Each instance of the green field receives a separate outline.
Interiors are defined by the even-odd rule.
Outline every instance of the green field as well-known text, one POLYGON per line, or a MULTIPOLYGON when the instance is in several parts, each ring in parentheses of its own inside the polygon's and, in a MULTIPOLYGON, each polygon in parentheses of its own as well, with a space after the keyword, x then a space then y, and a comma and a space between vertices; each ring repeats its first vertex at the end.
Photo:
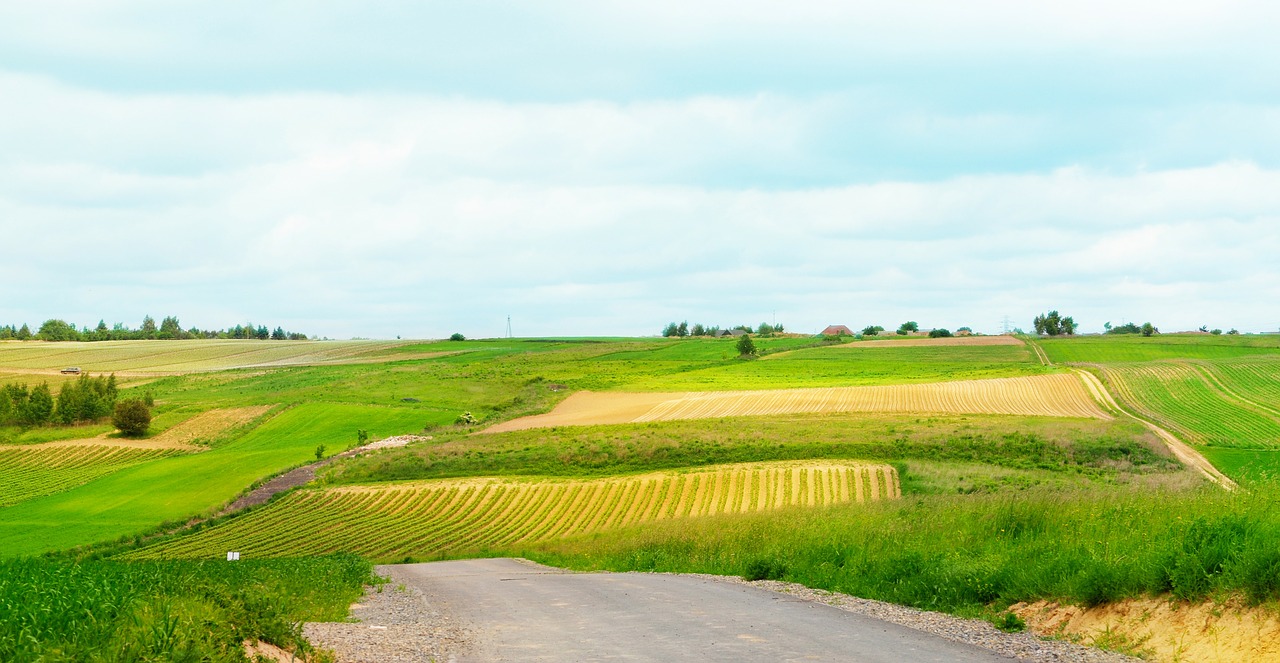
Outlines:
MULTIPOLYGON (((1030 346, 892 346, 852 349, 809 338, 759 338, 760 359, 739 360, 732 341, 705 339, 527 339, 280 346, 208 340, 76 349, 48 343, 0 344, 0 379, 30 383, 47 379, 40 371, 94 356, 99 366, 148 376, 122 390, 125 395, 154 394, 159 431, 213 409, 269 405, 272 414, 220 434, 201 450, 113 456, 99 450, 72 462, 29 447, 36 442, 104 434, 110 427, 6 429, 0 463, 0 559, 91 546, 81 556, 211 556, 230 545, 270 556, 352 551, 383 560, 475 554, 519 554, 578 568, 684 570, 774 576, 861 595, 968 614, 996 614, 1010 601, 1037 598, 1095 603, 1153 593, 1191 598, 1238 594, 1250 601, 1280 601, 1280 564, 1271 565, 1280 535, 1269 508, 1280 466, 1280 339, 1274 336, 1086 337, 1037 341, 1055 364, 1075 364, 1095 373, 1125 409, 1165 428, 1197 448, 1246 489, 1229 495, 1181 467, 1153 433, 1127 417, 1113 420, 981 415, 800 414, 555 428, 475 435, 486 424, 547 411, 576 390, 669 392, 899 384, 1036 375, 1068 370, 1040 365, 1030 346), (661 488, 640 478, 655 472, 685 476, 728 463, 886 463, 897 471, 904 498, 896 504, 795 506, 753 514, 652 518, 661 488), (330 456, 355 444, 358 429, 375 438, 410 433, 432 435, 432 440, 339 462, 323 470, 317 483, 245 513, 166 532, 158 528, 215 512, 257 481, 315 458, 318 445, 330 456), (590 515, 577 497, 602 485, 631 487, 595 490, 590 515), (472 412, 479 425, 454 424, 462 412, 472 412)), ((753 505, 769 491, 744 480, 699 488, 713 504, 753 505)))

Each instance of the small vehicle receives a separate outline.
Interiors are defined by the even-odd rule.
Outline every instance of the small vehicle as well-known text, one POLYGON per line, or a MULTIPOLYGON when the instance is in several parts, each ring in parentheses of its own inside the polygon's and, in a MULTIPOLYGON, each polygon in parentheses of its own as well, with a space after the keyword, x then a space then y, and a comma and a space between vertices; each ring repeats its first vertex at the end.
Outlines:
POLYGON ((77 375, 81 373, 81 367, 68 367, 61 369, 60 374, 75 374, 77 375))

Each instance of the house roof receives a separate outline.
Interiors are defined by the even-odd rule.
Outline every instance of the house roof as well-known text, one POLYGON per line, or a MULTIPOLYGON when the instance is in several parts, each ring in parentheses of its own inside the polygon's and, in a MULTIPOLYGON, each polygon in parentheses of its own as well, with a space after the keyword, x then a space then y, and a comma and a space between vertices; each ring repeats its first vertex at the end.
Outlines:
POLYGON ((830 336, 847 335, 854 336, 854 332, 844 325, 830 325, 821 332, 821 335, 830 336))

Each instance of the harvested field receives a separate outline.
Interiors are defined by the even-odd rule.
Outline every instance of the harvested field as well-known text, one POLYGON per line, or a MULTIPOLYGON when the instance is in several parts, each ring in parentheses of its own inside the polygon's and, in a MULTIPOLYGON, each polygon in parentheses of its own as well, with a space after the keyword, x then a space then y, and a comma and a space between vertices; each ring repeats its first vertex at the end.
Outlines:
POLYGON ((484 432, 498 432, 559 426, 629 423, 653 421, 805 413, 855 412, 961 414, 998 414, 1111 419, 1110 415, 1102 409, 1082 379, 1073 373, 1037 376, 920 384, 754 391, 663 393, 606 393, 580 392, 572 395, 551 412, 501 423, 489 428, 484 432))
POLYGON ((105 434, 92 438, 56 441, 28 447, 109 446, 139 449, 160 449, 199 450, 205 448, 198 445, 198 441, 209 441, 231 428, 245 424, 267 413, 273 405, 212 410, 196 415, 150 438, 136 439, 109 437, 105 434))
POLYGON ((949 346, 1016 346, 1025 345, 1022 340, 1013 336, 981 336, 930 338, 914 338, 910 337, 900 340, 892 338, 888 338, 881 340, 874 340, 866 338, 860 341, 830 346, 839 348, 852 349, 886 349, 906 347, 949 346))
POLYGON ((464 479, 294 492, 268 506, 212 528, 132 553, 129 558, 218 557, 233 549, 252 557, 309 555, 348 550, 375 559, 421 558, 550 540, 659 520, 899 498, 901 493, 896 471, 891 466, 840 462, 815 463, 763 463, 723 466, 692 472, 672 472, 584 481, 497 479, 464 479))

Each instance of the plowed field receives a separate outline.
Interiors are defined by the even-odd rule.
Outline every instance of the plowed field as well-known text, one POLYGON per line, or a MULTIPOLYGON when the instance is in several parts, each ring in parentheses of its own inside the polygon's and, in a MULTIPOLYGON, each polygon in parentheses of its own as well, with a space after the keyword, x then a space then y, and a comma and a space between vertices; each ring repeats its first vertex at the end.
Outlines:
POLYGON ((489 428, 486 433, 570 425, 610 424, 670 420, 801 413, 856 412, 968 414, 997 414, 1094 418, 1107 419, 1112 418, 1099 405, 1079 376, 1071 373, 1037 376, 920 384, 754 391, 663 393, 604 393, 582 392, 572 395, 551 412, 501 423, 489 428))
POLYGON ((828 462, 819 464, 769 463, 727 466, 687 473, 664 473, 584 481, 548 481, 489 479, 448 480, 372 487, 362 486, 295 492, 266 507, 207 530, 138 551, 132 558, 185 557, 193 558, 220 557, 231 549, 252 557, 309 555, 348 550, 379 560, 429 556, 549 540, 657 520, 900 498, 897 471, 886 465, 828 462))

